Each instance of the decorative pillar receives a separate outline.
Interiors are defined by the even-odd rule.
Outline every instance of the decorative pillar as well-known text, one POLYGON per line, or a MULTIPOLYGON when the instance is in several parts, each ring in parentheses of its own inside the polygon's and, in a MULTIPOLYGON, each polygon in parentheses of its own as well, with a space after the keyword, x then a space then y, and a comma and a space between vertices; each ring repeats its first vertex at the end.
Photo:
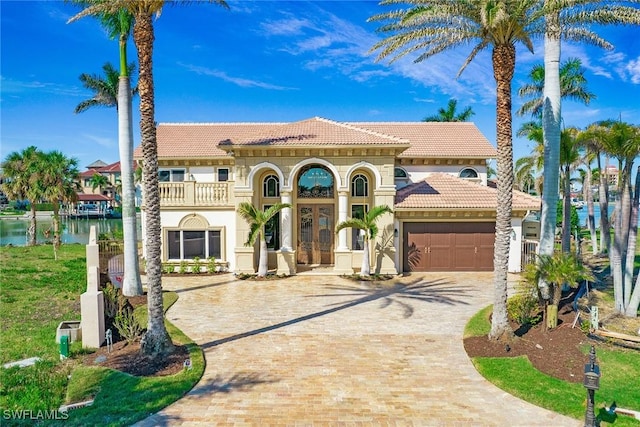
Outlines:
MULTIPOLYGON (((338 234, 338 246, 334 252, 334 273, 349 275, 353 274, 352 261, 352 252, 347 245, 347 229, 341 229, 338 234)), ((349 193, 348 190, 340 190, 338 196, 338 223, 345 221, 347 219, 348 205, 348 197, 349 193)))
MULTIPOLYGON (((340 191, 338 198, 338 223, 344 222, 347 218, 348 208, 348 191, 340 191)), ((347 241, 347 229, 342 229, 338 234, 338 250, 348 250, 347 241)))
MULTIPOLYGON (((292 208, 284 208, 281 212, 280 219, 281 223, 282 243, 281 250, 286 252, 287 251, 293 251, 292 244, 292 226, 293 228, 292 219, 292 208)), ((292 197, 291 192, 287 191, 283 191, 281 194, 281 203, 286 204, 292 204, 292 197)))
MULTIPOLYGON (((295 251, 292 246, 293 225, 292 216, 292 208, 285 208, 281 210, 280 220, 282 239, 282 244, 280 249, 277 253, 277 275, 292 275, 296 273, 295 251)), ((281 203, 292 204, 292 195, 290 191, 281 191, 281 203)))

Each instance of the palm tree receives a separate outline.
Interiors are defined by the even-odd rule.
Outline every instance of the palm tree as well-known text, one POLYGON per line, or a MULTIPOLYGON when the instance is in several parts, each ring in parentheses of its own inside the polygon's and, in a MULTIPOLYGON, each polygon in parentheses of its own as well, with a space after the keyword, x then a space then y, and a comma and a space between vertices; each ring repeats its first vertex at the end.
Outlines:
POLYGON ((448 100, 447 108, 441 108, 438 110, 438 114, 426 117, 422 120, 425 122, 462 122, 467 121, 475 114, 470 106, 466 107, 462 112, 456 113, 457 104, 457 100, 452 98, 448 100))
POLYGON ((95 192, 96 188, 98 188, 100 192, 104 189, 110 185, 110 183, 107 177, 98 172, 95 172, 92 176, 89 181, 91 185, 92 190, 95 192))
POLYGON ((127 45, 133 25, 133 16, 125 9, 121 9, 112 14, 105 13, 99 16, 102 26, 108 31, 111 38, 119 38, 120 68, 119 74, 108 62, 103 68, 105 72, 105 78, 82 75, 89 84, 84 86, 97 92, 92 100, 85 101, 76 108, 76 113, 93 106, 115 106, 118 114, 119 142, 119 149, 121 172, 122 197, 121 201, 122 211, 124 250, 124 274, 122 284, 122 288, 124 296, 134 296, 143 294, 138 255, 138 248, 136 218, 135 187, 133 176, 133 140, 132 99, 138 92, 137 86, 131 88, 130 76, 135 72, 135 63, 127 64, 127 45), (81 106, 87 106, 82 110, 81 106))
POLYGON ((565 283, 572 287, 577 287, 580 281, 585 280, 593 281, 594 277, 589 269, 585 267, 577 260, 573 254, 562 252, 556 252, 552 255, 538 255, 538 261, 532 268, 531 276, 534 282, 538 282, 543 280, 550 285, 551 291, 551 302, 546 311, 548 328, 555 328, 557 325, 557 317, 558 307, 561 297, 562 287, 565 283))
POLYGON ((30 146, 19 152, 10 153, 2 164, 2 168, 4 176, 3 190, 7 195, 13 199, 22 200, 29 200, 30 204, 30 225, 28 229, 28 246, 36 246, 36 231, 37 227, 36 214, 36 203, 42 198, 41 188, 39 184, 40 175, 39 172, 39 166, 43 154, 36 146, 30 146))
POLYGON ((290 208, 292 205, 285 203, 277 203, 271 206, 264 211, 258 210, 250 202, 244 202, 239 205, 237 210, 241 217, 246 220, 250 227, 250 231, 245 246, 253 246, 258 238, 260 242, 259 263, 257 277, 266 277, 268 270, 268 252, 264 229, 268 222, 279 212, 285 208, 290 208))
POLYGON ((542 186, 542 177, 538 175, 543 168, 543 156, 544 148, 543 144, 542 127, 540 121, 531 121, 523 124, 516 134, 519 138, 525 136, 531 141, 535 143, 530 155, 522 157, 516 160, 515 165, 515 177, 516 183, 520 183, 533 180, 535 190, 537 194, 541 194, 542 186))
MULTIPOLYGON (((516 44, 521 43, 533 52, 532 36, 541 33, 541 13, 537 0, 485 0, 469 2, 450 2, 421 0, 412 2, 413 6, 405 10, 397 10, 375 16, 368 20, 391 21, 378 30, 392 35, 374 45, 373 50, 381 49, 378 60, 393 56, 392 61, 418 50, 423 51, 414 61, 419 62, 439 53, 467 44, 475 43, 458 76, 479 53, 491 47, 494 77, 496 81, 496 127, 498 156, 497 161, 497 194, 496 235, 494 249, 494 302, 491 331, 489 335, 491 339, 511 339, 514 334, 508 323, 506 307, 507 295, 507 277, 510 243, 514 175, 513 166, 511 84, 515 68, 516 44)), ((385 0, 380 4, 389 5, 408 2, 404 0, 385 0)))
MULTIPOLYGON (((153 16, 160 13, 165 3, 163 0, 114 0, 107 2, 92 0, 84 10, 75 16, 70 21, 91 15, 97 16, 112 15, 123 9, 134 17, 133 35, 138 54, 139 72, 140 118, 141 140, 143 159, 144 191, 145 195, 146 255, 148 314, 148 329, 141 341, 142 352, 156 359, 173 351, 173 345, 164 325, 164 313, 162 297, 161 234, 159 189, 158 178, 158 162, 155 119, 155 110, 153 68, 152 59, 154 40, 153 16)), ((225 0, 210 0, 225 7, 227 7, 225 0)))
MULTIPOLYGON (((80 102, 74 110, 75 114, 84 112, 92 108, 99 107, 118 108, 119 73, 111 63, 107 62, 102 67, 104 75, 82 73, 79 78, 85 88, 93 92, 93 96, 89 99, 80 102)), ((131 75, 135 70, 135 63, 131 62, 126 68, 127 75, 131 75)), ((131 90, 132 95, 137 94, 137 86, 131 90)))
POLYGON ((563 208, 562 233, 562 252, 570 253, 571 229, 571 174, 580 160, 580 155, 575 138, 578 131, 576 128, 568 128, 561 131, 561 148, 560 153, 561 179, 563 186, 562 194, 564 203, 563 208))
POLYGON ((53 204, 53 221, 52 225, 54 236, 53 240, 54 256, 57 260, 57 252, 61 242, 60 238, 61 234, 59 217, 60 205, 61 202, 73 202, 77 200, 77 190, 79 190, 78 177, 79 179, 78 160, 74 158, 67 158, 61 151, 52 151, 45 154, 42 159, 41 166, 42 170, 40 184, 42 188, 43 199, 53 204))
MULTIPOLYGON (((542 199, 540 242, 538 252, 550 256, 553 252, 555 223, 555 209, 557 197, 555 190, 558 184, 559 154, 561 141, 561 94, 559 65, 560 61, 560 35, 575 41, 581 41, 605 48, 612 48, 612 45, 584 26, 590 24, 640 24, 640 10, 632 6, 626 6, 627 0, 608 0, 606 3, 600 0, 544 0, 545 21, 544 44, 545 48, 544 63, 545 70, 543 96, 543 109, 542 113, 545 151, 544 166, 544 180, 547 184, 544 188, 542 199)), ((543 296, 548 299, 548 293, 545 284, 541 282, 543 296)))
POLYGON ((378 233, 377 221, 384 213, 394 213, 387 205, 382 205, 380 206, 376 206, 364 214, 363 218, 353 218, 340 222, 336 227, 336 233, 345 228, 351 228, 361 230, 364 232, 364 247, 363 256, 360 273, 361 277, 370 277, 370 242, 375 239, 378 233))
MULTIPOLYGON (((569 58, 560 66, 559 73, 560 89, 561 99, 569 99, 581 102, 588 106, 591 100, 596 99, 596 95, 588 90, 587 86, 587 81, 584 75, 586 71, 582 65, 580 59, 574 58, 569 58)), ((516 114, 522 116, 529 114, 538 119, 542 119, 543 97, 545 74, 545 69, 543 64, 536 64, 529 73, 530 82, 524 84, 518 90, 518 95, 523 98, 532 97, 532 99, 528 100, 517 110, 516 114)))

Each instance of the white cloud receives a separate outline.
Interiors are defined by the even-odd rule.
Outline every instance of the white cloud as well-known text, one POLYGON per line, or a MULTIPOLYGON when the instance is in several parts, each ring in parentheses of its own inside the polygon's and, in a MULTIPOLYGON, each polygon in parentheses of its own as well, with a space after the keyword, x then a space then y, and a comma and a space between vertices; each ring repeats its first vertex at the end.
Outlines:
POLYGON ((238 77, 229 76, 226 72, 205 67, 188 64, 179 63, 177 64, 197 74, 215 77, 234 84, 238 86, 247 88, 252 87, 256 87, 264 89, 277 90, 294 90, 295 88, 280 86, 254 80, 238 77))
POLYGON ((631 82, 635 84, 640 84, 640 57, 639 57, 635 60, 630 60, 627 64, 625 68, 625 70, 629 73, 631 82))
POLYGON ((79 88, 75 87, 70 87, 56 83, 39 81, 40 80, 17 80, 0 76, 1 90, 3 94, 11 94, 36 93, 34 92, 52 94, 59 96, 82 96, 83 94, 79 88))
POLYGON ((97 144, 104 147, 111 148, 117 147, 117 142, 111 138, 103 137, 95 135, 87 134, 83 134, 82 137, 97 144))

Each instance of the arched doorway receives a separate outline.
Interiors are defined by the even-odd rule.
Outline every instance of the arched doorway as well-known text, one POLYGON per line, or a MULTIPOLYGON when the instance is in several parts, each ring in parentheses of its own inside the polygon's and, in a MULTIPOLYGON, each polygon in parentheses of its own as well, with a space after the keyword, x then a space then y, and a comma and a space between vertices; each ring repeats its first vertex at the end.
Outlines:
POLYGON ((335 237, 335 180, 331 172, 326 167, 316 164, 304 166, 299 172, 297 180, 297 215, 298 221, 297 234, 298 238, 297 251, 297 263, 308 265, 334 264, 333 253, 335 237))

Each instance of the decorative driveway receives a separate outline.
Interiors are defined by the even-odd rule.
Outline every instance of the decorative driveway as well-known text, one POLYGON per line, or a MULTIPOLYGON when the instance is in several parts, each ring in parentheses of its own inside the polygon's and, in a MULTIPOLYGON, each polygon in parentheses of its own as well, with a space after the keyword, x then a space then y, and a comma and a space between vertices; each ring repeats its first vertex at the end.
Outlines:
POLYGON ((334 276, 300 275, 280 280, 261 281, 237 280, 231 275, 162 278, 165 289, 178 291, 179 299, 167 314, 168 319, 198 343, 205 351, 206 367, 203 378, 184 398, 156 414, 140 422, 138 426, 282 426, 580 426, 580 422, 537 407, 503 392, 478 374, 464 351, 462 340, 464 325, 475 312, 491 303, 493 290, 493 273, 430 273, 397 278, 377 287, 365 282, 360 283, 334 276))

